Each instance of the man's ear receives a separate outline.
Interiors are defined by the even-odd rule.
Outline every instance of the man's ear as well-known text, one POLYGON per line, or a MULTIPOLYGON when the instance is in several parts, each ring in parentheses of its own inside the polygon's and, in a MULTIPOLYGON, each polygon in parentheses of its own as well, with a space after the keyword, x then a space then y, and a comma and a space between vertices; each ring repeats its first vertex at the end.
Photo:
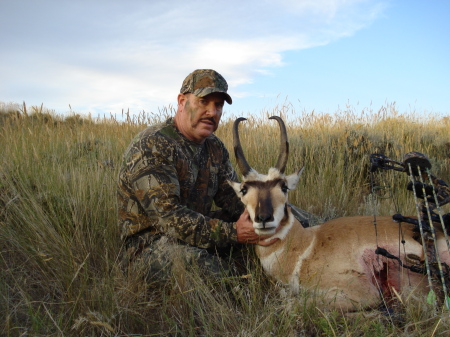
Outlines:
POLYGON ((180 95, 179 93, 177 99, 178 107, 180 108, 184 108, 185 105, 187 100, 188 100, 188 96, 185 94, 180 93, 180 95))

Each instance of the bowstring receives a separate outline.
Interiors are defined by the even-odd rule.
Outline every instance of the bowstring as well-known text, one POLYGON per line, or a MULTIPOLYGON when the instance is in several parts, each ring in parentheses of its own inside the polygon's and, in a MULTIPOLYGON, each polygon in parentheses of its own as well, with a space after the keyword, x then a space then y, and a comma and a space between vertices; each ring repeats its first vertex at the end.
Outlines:
MULTIPOLYGON (((375 173, 372 171, 370 172, 371 186, 371 192, 372 198, 371 196, 373 215, 373 222, 375 233, 376 243, 377 248, 378 246, 378 238, 377 221, 376 216, 377 218, 377 199, 375 181, 374 177, 375 173)), ((385 306, 387 306, 382 292, 382 288, 381 285, 378 285, 379 293, 381 301, 383 302, 385 306)), ((381 257, 377 254, 377 261, 380 266, 380 261, 381 257)), ((379 275, 382 271, 378 271, 379 275)), ((374 278, 376 282, 376 280, 378 279, 374 278)))
MULTIPOLYGON (((375 186, 374 176, 374 172, 371 172, 370 178, 371 180, 371 186, 373 205, 373 221, 376 239, 376 246, 379 247, 378 241, 377 218, 376 220, 377 214, 377 204, 376 200, 378 197, 375 193, 376 188, 381 189, 383 188, 380 186, 375 186)), ((405 244, 404 233, 402 227, 402 222, 399 222, 398 247, 398 256, 400 256, 401 248, 401 244, 403 247, 403 251, 405 257, 406 255, 406 249, 405 244)), ((394 208, 396 213, 400 213, 400 208, 399 203, 395 195, 392 191, 391 185, 386 188, 386 184, 384 187, 390 194, 384 199, 392 199, 394 204, 394 208)), ((407 272, 408 278, 408 282, 411 287, 411 280, 409 271, 407 272)), ((402 269, 400 264, 398 265, 399 271, 402 269)), ((400 283, 400 271, 398 274, 399 280, 400 283)), ((379 260, 382 257, 378 256, 379 260)), ((380 261, 378 260, 378 264, 380 261)))
MULTIPOLYGON (((372 201, 373 218, 373 222, 375 233, 376 243, 376 247, 379 248, 378 236, 377 219, 377 201, 378 197, 376 194, 376 190, 379 189, 379 190, 384 189, 388 191, 389 193, 387 197, 384 197, 384 199, 392 199, 396 213, 399 213, 399 204, 393 192, 391 186, 384 185, 384 187, 380 186, 376 186, 374 176, 375 174, 372 170, 370 173, 372 201)), ((402 229, 402 224, 403 223, 399 222, 398 247, 398 256, 400 256, 401 247, 400 244, 403 244, 404 255, 406 256, 406 253, 404 235, 402 229)), ((381 285, 378 285, 380 298, 386 307, 387 304, 383 295, 381 285)), ((402 267, 400 263, 398 266, 399 271, 398 276, 398 281, 400 285, 401 272, 402 267)), ((380 266, 381 257, 378 253, 377 256, 377 261, 380 266)), ((410 274, 408 270, 408 282, 411 287, 410 274)), ((380 273, 381 271, 377 272, 380 273)))

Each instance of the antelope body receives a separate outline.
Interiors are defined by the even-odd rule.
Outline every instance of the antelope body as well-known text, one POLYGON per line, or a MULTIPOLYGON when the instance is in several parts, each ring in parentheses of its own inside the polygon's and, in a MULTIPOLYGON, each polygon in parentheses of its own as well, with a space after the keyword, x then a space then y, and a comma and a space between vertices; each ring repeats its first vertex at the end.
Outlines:
MULTIPOLYGON (((267 240, 278 238, 280 239, 270 246, 256 246, 256 252, 266 273, 296 291, 301 287, 308 288, 319 292, 328 305, 348 311, 380 305, 380 294, 389 295, 393 289, 398 292, 408 289, 418 289, 427 292, 427 279, 425 275, 400 268, 397 261, 375 254, 377 246, 383 248, 399 257, 406 264, 412 264, 406 258, 424 261, 424 251, 422 245, 414 238, 413 225, 401 223, 401 239, 406 242, 399 247, 399 224, 394 222, 391 217, 376 217, 376 231, 373 217, 366 216, 337 218, 317 226, 305 228, 295 219, 288 205, 288 190, 295 189, 302 171, 286 176, 284 172, 288 157, 288 145, 286 131, 283 121, 278 117, 270 117, 277 120, 281 129, 281 140, 280 153, 276 167, 270 169, 267 175, 259 174, 249 166, 243 154, 239 139, 238 124, 245 118, 240 118, 235 121, 233 132, 236 159, 243 176, 243 182, 229 182, 248 210, 256 234, 270 236, 267 240)), ((441 233, 437 233, 437 246, 442 261, 450 265, 450 258, 445 239, 441 233)))

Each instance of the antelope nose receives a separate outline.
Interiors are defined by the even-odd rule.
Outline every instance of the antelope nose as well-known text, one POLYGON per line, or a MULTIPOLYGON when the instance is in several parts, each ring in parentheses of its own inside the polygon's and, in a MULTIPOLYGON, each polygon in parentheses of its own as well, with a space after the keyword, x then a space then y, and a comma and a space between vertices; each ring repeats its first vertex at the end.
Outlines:
POLYGON ((265 223, 271 221, 273 221, 273 216, 270 214, 259 214, 255 217, 256 222, 264 223, 263 224, 263 228, 265 224, 265 223))

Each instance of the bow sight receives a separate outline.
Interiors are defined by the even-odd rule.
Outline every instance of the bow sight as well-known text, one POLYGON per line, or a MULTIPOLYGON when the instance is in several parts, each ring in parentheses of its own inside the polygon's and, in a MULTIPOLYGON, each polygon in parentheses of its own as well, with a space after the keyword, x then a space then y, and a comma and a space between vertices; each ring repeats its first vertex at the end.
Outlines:
POLYGON ((442 206, 450 202, 450 188, 446 182, 430 174, 430 170, 432 166, 430 161, 426 155, 418 152, 409 152, 404 157, 403 163, 392 159, 391 159, 384 155, 376 153, 370 155, 370 160, 371 164, 370 168, 370 172, 375 172, 379 170, 392 170, 404 172, 410 176, 411 180, 407 186, 407 190, 415 192, 417 198, 423 199, 429 203, 434 205, 433 209, 437 206, 442 206), (425 180, 429 183, 424 183, 425 180))
POLYGON ((431 164, 428 158, 424 154, 417 152, 408 152, 404 157, 404 161, 400 162, 389 158, 382 154, 375 153, 370 155, 370 160, 371 164, 370 171, 375 172, 378 170, 390 170, 390 169, 402 172, 409 172, 408 168, 411 167, 414 175, 418 175, 419 170, 425 171, 427 169, 431 169, 431 164))

